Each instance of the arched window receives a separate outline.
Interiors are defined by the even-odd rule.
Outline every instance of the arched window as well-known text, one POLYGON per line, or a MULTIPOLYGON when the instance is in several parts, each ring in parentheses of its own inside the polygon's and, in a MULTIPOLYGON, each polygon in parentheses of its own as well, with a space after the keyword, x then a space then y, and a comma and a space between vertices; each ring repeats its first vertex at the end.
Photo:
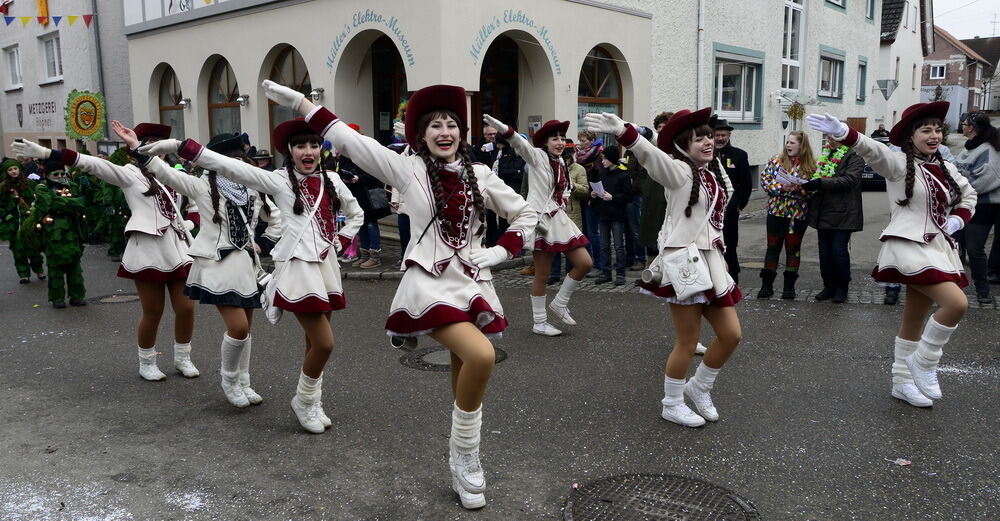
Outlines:
POLYGON ((583 124, 582 119, 583 115, 589 112, 609 112, 622 116, 622 85, 617 63, 608 51, 599 46, 594 48, 587 54, 580 74, 578 92, 578 125, 582 128, 583 124))
POLYGON ((240 105, 237 100, 240 94, 238 85, 231 67, 225 59, 220 59, 215 65, 210 76, 208 97, 209 125, 210 134, 214 136, 221 133, 241 133, 240 105))
MULTIPOLYGON (((288 46, 277 55, 270 72, 269 79, 275 82, 296 90, 308 96, 312 89, 310 75, 301 55, 295 48, 288 46)), ((299 114, 268 99, 270 126, 272 130, 278 125, 299 116, 299 114)), ((274 163, 280 165, 278 161, 274 163)))
POLYGON ((168 67, 163 73, 160 80, 158 92, 158 99, 160 122, 162 124, 168 125, 172 127, 172 137, 183 137, 184 131, 184 106, 179 104, 183 97, 175 72, 172 68, 168 67))
POLYGON ((518 107, 519 57, 520 50, 514 40, 506 36, 499 36, 490 46, 484 55, 480 79, 480 90, 473 95, 472 104, 474 116, 470 125, 474 138, 481 138, 483 126, 477 122, 481 119, 481 114, 489 114, 506 123, 517 126, 518 107))

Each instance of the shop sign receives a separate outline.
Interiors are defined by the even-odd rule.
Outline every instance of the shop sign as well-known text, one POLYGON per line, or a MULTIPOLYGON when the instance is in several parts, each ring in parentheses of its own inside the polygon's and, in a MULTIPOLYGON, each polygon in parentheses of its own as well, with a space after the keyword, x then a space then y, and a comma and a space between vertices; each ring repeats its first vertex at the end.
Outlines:
POLYGON ((549 28, 545 25, 541 24, 522 10, 507 9, 501 14, 495 15, 489 23, 482 25, 476 34, 472 45, 469 50, 474 65, 478 65, 479 61, 488 47, 486 43, 490 41, 492 36, 503 28, 504 31, 514 28, 523 28, 537 36, 547 50, 551 57, 556 75, 561 75, 561 63, 557 52, 551 39, 549 28))
POLYGON ((401 48, 403 61, 411 68, 415 65, 416 60, 411 46, 404 32, 400 26, 398 17, 387 15, 373 9, 367 9, 363 11, 358 11, 352 15, 351 23, 346 23, 333 31, 337 31, 331 46, 326 64, 332 73, 339 54, 350 40, 352 34, 364 28, 377 28, 393 36, 401 48))
POLYGON ((65 121, 66 133, 70 138, 96 140, 103 136, 104 122, 106 112, 103 94, 86 91, 79 91, 74 89, 68 96, 65 111, 65 121))

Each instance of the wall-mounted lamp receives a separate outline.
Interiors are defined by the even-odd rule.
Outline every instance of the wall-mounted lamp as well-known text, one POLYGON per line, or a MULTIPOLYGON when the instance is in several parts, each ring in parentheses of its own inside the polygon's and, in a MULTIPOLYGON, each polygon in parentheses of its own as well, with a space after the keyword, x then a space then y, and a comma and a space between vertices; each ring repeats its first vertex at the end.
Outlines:
POLYGON ((185 109, 189 107, 191 103, 191 99, 189 98, 182 98, 178 103, 178 105, 185 109))
POLYGON ((317 103, 321 101, 324 95, 325 89, 321 87, 317 87, 310 92, 309 96, 313 103, 317 103))
POLYGON ((249 103, 250 96, 247 94, 241 94, 236 98, 236 102, 238 102, 240 106, 247 106, 249 103))

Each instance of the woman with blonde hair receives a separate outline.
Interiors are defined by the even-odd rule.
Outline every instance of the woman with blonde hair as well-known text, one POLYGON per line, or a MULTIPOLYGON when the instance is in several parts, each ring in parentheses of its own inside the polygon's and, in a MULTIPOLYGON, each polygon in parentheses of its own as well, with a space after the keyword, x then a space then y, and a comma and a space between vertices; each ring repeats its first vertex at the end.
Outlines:
POLYGON ((808 204, 809 196, 802 186, 816 172, 816 164, 808 138, 802 131, 791 131, 787 137, 782 152, 770 160, 767 166, 760 176, 760 186, 769 197, 766 224, 767 247, 764 262, 764 267, 761 271, 762 286, 757 294, 757 299, 770 297, 774 294, 773 283, 777 274, 778 261, 783 245, 786 253, 782 299, 795 299, 795 285, 799 268, 801 243, 808 224, 808 204))

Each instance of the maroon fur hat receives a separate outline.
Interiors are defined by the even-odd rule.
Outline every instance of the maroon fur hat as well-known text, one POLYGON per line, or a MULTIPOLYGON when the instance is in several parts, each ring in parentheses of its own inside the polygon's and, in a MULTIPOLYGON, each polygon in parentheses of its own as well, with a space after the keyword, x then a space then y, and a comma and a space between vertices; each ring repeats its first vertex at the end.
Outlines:
POLYGON ((543 125, 538 131, 536 131, 532 138, 533 145, 536 147, 544 147, 549 136, 555 133, 561 133, 565 135, 569 126, 569 121, 550 120, 543 125))
POLYGON ((137 137, 141 142, 151 137, 163 139, 167 139, 170 138, 171 132, 171 127, 167 125, 151 123, 141 123, 133 129, 137 137))
POLYGON ((293 136, 303 134, 311 134, 316 135, 316 131, 312 129, 308 123, 302 118, 296 118, 280 124, 272 131, 272 145, 277 152, 287 155, 290 153, 288 142, 293 136))
POLYGON ((675 151, 673 144, 675 136, 688 128, 708 125, 711 117, 711 107, 707 107, 693 112, 686 109, 681 110, 673 114, 657 137, 657 146, 663 151, 672 155, 675 151))
POLYGON ((418 90, 408 100, 405 113, 405 139, 410 146, 416 148, 419 130, 418 125, 421 117, 430 112, 437 110, 448 110, 458 115, 461 138, 464 142, 468 131, 467 96, 465 88, 448 85, 433 85, 418 90))
POLYGON ((935 117, 943 121, 945 120, 950 104, 948 101, 936 101, 938 102, 921 103, 915 104, 905 109, 899 121, 894 125, 890 131, 889 138, 890 143, 898 146, 902 146, 910 136, 906 134, 910 125, 917 120, 926 117, 935 117))

